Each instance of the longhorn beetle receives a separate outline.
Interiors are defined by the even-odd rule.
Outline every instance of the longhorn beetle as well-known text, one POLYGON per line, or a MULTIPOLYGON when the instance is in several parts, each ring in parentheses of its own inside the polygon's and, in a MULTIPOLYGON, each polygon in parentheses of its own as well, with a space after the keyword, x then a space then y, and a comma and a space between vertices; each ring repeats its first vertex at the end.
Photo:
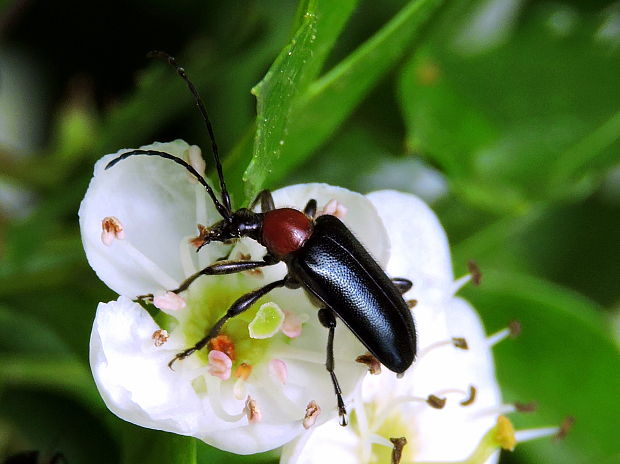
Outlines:
MULTIPOLYGON (((337 317, 343 321, 379 362, 392 371, 401 374, 412 364, 416 354, 416 332, 411 312, 402 295, 412 287, 411 281, 402 278, 390 279, 364 247, 338 218, 332 215, 321 215, 316 218, 317 202, 313 198, 308 201, 303 211, 290 208, 275 208, 273 199, 269 191, 263 190, 249 207, 233 211, 223 175, 217 145, 209 117, 200 95, 183 68, 177 64, 175 58, 163 52, 154 51, 148 55, 166 60, 186 83, 201 113, 208 131, 220 185, 221 200, 201 175, 183 159, 167 153, 153 150, 135 150, 124 153, 107 164, 106 170, 130 156, 143 155, 163 157, 181 165, 204 186, 222 219, 210 227, 200 228, 200 234, 194 241, 198 248, 215 241, 223 242, 242 237, 249 237, 265 247, 267 251, 262 261, 218 261, 191 276, 172 292, 177 294, 184 291, 200 276, 236 273, 284 262, 288 271, 285 277, 239 297, 203 338, 187 349, 179 353, 170 361, 169 366, 201 349, 217 336, 227 321, 251 307, 258 300, 275 288, 303 289, 321 304, 318 317, 321 324, 328 329, 326 368, 331 378, 336 396, 341 425, 347 425, 346 411, 338 381, 334 371, 333 343, 337 317), (261 212, 253 211, 259 203, 261 212)), ((153 294, 137 297, 144 301, 152 300, 153 294)))

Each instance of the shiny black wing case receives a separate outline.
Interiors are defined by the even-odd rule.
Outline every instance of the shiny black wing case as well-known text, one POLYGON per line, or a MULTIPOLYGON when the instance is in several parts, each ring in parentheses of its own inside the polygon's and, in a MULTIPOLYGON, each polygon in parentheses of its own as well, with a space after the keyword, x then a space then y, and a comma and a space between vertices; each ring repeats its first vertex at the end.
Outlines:
POLYGON ((366 347, 386 368, 398 373, 404 372, 413 362, 416 352, 416 334, 411 312, 398 290, 378 264, 363 246, 339 219, 331 215, 322 215, 316 219, 313 233, 301 249, 294 253, 288 261, 289 269, 306 290, 334 311, 339 317, 366 347))

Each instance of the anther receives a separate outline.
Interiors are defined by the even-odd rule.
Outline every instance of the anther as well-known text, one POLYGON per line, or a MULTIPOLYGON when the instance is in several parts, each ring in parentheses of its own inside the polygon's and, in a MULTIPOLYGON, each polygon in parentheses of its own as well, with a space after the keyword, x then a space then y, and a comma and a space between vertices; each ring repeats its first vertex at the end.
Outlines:
POLYGON ((252 371, 252 366, 246 363, 241 363, 237 368, 235 372, 234 377, 244 380, 244 381, 248 379, 252 371))
POLYGON ((515 435, 515 431, 513 426, 509 419, 505 416, 502 415, 498 417, 494 435, 494 441, 502 448, 506 450, 513 451, 517 443, 517 439, 515 435))
POLYGON ((463 337, 453 337, 449 339, 436 342, 426 347, 419 352, 418 359, 422 358, 430 352, 436 349, 441 347, 450 345, 463 350, 468 350, 468 345, 467 340, 463 337))
POLYGON ((318 214, 317 217, 323 215, 332 215, 340 219, 344 218, 347 213, 347 208, 341 203, 334 199, 328 200, 328 202, 318 214))
POLYGON ((288 374, 288 370, 287 366, 285 362, 279 359, 272 359, 269 363, 269 370, 270 374, 276 378, 282 385, 286 384, 288 374))
POLYGON ((249 423, 252 424, 259 422, 262 418, 261 410, 257 406, 256 401, 252 397, 248 395, 245 405, 244 411, 249 423))
POLYGON ((207 346, 209 350, 214 350, 219 351, 225 354, 233 361, 236 359, 236 356, 234 348, 234 343, 228 335, 224 334, 220 334, 209 341, 207 346))
POLYGON ((476 398, 477 393, 477 389, 472 385, 470 385, 469 390, 469 396, 464 400, 460 402, 461 407, 462 406, 468 406, 474 403, 476 398))
POLYGON ((160 347, 161 346, 169 339, 169 335, 167 331, 164 329, 158 329, 152 334, 152 338, 156 347, 160 347))
POLYGON ((220 351, 214 350, 210 350, 208 356, 208 371, 211 375, 219 378, 222 380, 227 380, 231 377, 232 360, 224 353, 220 351))
POLYGON ((308 429, 313 426, 321 412, 321 409, 317 403, 313 400, 307 404, 305 415, 302 424, 305 429, 308 429))
POLYGON ((558 431, 554 437, 555 440, 562 440, 567 436, 571 429, 576 419, 572 416, 567 416, 561 423, 558 431))
POLYGON ((197 224, 198 236, 195 237, 189 240, 189 243, 196 248, 197 253, 204 245, 208 244, 210 240, 209 233, 209 229, 205 226, 201 224, 197 224))
POLYGON ((471 276, 471 281, 474 286, 479 286, 481 282, 482 276, 481 272, 477 264, 474 260, 469 260, 467 264, 468 270, 471 276))
MULTIPOLYGON (((196 145, 191 145, 189 148, 189 152, 188 156, 189 160, 189 164, 202 176, 205 177, 206 162, 202 156, 202 152, 200 148, 196 145)), ((195 178, 192 176, 190 177, 193 182, 197 182, 195 178)))
POLYGON ((417 304, 419 302, 415 299, 410 299, 405 301, 409 309, 413 309, 417 304))
POLYGON ((381 365, 377 358, 369 353, 359 356, 354 360, 359 363, 364 364, 368 367, 368 370, 371 375, 377 375, 381 373, 381 365))
POLYGON ((536 402, 523 403, 521 402, 515 402, 513 404, 517 412, 525 413, 529 413, 534 412, 538 409, 538 406, 536 402))
POLYGON ((152 299, 154 306, 163 311, 177 311, 182 309, 186 307, 186 302, 184 298, 177 294, 170 291, 164 292, 166 293, 155 295, 152 299))
POLYGON ((123 240, 125 236, 124 233, 124 229, 121 223, 116 217, 112 216, 107 216, 102 221, 102 228, 101 239, 104 245, 110 246, 115 239, 123 240))
POLYGON ((521 332, 521 323, 515 320, 509 322, 508 327, 507 327, 487 337, 487 342, 489 346, 493 346, 500 342, 509 337, 514 338, 518 336, 521 332))
POLYGON ((426 403, 430 406, 436 409, 443 409, 446 403, 446 398, 441 398, 433 394, 431 394, 426 398, 426 403))
POLYGON ((394 445, 391 456, 391 464, 399 464, 401 460, 402 456, 402 452, 404 447, 407 443, 406 437, 401 437, 399 438, 389 438, 390 442, 394 445))
POLYGON ((289 338, 295 338, 301 335, 302 331, 302 326, 304 321, 302 317, 294 312, 288 310, 284 310, 284 321, 281 327, 281 331, 289 338))

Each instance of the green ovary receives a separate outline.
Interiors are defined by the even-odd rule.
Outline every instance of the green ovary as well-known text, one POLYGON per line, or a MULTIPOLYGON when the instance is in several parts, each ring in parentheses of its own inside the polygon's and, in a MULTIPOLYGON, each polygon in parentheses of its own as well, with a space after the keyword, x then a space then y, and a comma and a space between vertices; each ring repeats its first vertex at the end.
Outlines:
MULTIPOLYGON (((192 346, 203 337, 225 313, 230 306, 241 296, 263 285, 263 281, 254 277, 236 274, 225 276, 210 276, 197 283, 196 288, 191 288, 187 300, 187 310, 183 318, 179 322, 187 347, 192 346)), ((266 359, 265 355, 274 341, 278 340, 288 342, 288 338, 280 332, 269 338, 259 339, 250 338, 248 325, 255 317, 258 310, 262 304, 273 301, 272 295, 267 295, 255 303, 251 308, 226 322, 220 334, 228 336, 234 345, 235 358, 232 369, 233 373, 238 365, 244 363, 254 366, 266 359)), ((203 349, 193 355, 199 357, 204 363, 208 363, 208 349, 203 349)))

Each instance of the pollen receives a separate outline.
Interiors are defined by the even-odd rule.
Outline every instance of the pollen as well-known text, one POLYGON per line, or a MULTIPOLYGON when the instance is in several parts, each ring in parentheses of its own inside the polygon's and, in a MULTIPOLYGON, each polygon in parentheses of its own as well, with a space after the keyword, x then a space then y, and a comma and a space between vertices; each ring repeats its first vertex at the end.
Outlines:
POLYGON ((250 396, 248 395, 245 405, 244 411, 248 420, 250 424, 253 424, 261 421, 262 417, 261 411, 258 407, 255 400, 250 396))
POLYGON ((102 228, 101 239, 104 245, 110 246, 115 239, 123 240, 125 236, 124 233, 124 229, 120 221, 116 217, 112 216, 107 216, 102 221, 102 228))
POLYGON ((186 307, 186 302, 184 298, 177 294, 170 291, 168 291, 162 294, 154 296, 153 301, 154 306, 161 310, 166 311, 177 311, 182 309, 186 307))
POLYGON ((497 420, 497 424, 495 430, 494 441, 502 448, 506 450, 513 451, 517 443, 515 435, 515 431, 513 426, 509 419, 506 416, 500 415, 497 420))
MULTIPOLYGON (((208 345, 208 349, 218 351, 224 353, 229 358, 233 361, 237 358, 236 357, 234 346, 234 343, 229 336, 224 334, 220 334, 209 341, 208 345)), ((251 373, 251 367, 243 362, 239 367, 245 364, 245 365, 249 367, 251 373)))
POLYGON ((308 429, 314 425, 317 419, 321 412, 321 409, 317 403, 313 400, 307 404, 305 415, 302 423, 304 428, 308 429))
POLYGON ((164 329, 158 329, 152 334, 152 338, 156 347, 159 347, 163 345, 169 339, 169 335, 167 331, 164 329))

